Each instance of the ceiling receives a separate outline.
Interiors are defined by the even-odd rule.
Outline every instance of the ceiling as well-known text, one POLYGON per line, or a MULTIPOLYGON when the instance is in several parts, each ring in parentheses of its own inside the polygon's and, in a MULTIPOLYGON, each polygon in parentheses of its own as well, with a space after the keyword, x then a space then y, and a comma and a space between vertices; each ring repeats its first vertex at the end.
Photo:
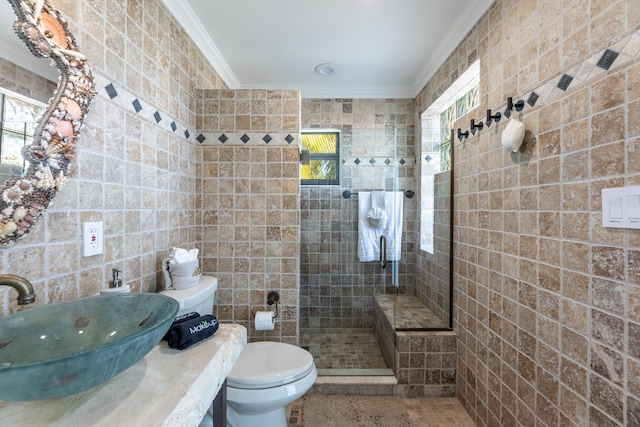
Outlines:
POLYGON ((303 98, 414 98, 491 4, 492 0, 208 0, 162 0, 231 89, 300 89, 303 98), (330 76, 317 75, 313 69, 321 63, 335 64, 335 72, 330 76))
MULTIPOLYGON (((229 87, 235 89, 300 89, 304 98, 414 98, 488 8, 494 0, 162 0, 218 72, 229 87), (313 68, 322 63, 335 63, 335 72, 329 76, 316 75, 313 68)), ((57 70, 49 65, 50 61, 35 58, 13 32, 12 23, 15 18, 8 3, 0 1, 0 21, 0 40, 4 57, 53 80, 57 80, 57 70)))
POLYGON ((0 56, 14 63, 32 71, 52 81, 57 81, 58 77, 58 72, 56 68, 51 66, 51 60, 35 57, 13 30, 13 24, 16 19, 16 17, 11 6, 8 2, 0 0, 0 56))

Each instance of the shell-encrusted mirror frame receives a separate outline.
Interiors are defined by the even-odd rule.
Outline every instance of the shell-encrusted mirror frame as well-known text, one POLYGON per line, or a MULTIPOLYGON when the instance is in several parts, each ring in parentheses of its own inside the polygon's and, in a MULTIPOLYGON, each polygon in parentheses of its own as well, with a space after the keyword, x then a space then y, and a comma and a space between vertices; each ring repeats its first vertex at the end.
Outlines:
POLYGON ((14 26, 15 33, 24 41, 35 56, 51 59, 56 65, 60 74, 57 87, 44 113, 38 120, 34 135, 33 143, 24 147, 23 156, 31 164, 22 177, 8 179, 0 190, 0 246, 7 247, 29 231, 31 226, 36 223, 56 194, 66 183, 72 161, 75 157, 79 132, 84 122, 95 93, 95 83, 87 58, 79 52, 74 36, 69 30, 66 22, 48 0, 8 0, 17 16, 14 26))

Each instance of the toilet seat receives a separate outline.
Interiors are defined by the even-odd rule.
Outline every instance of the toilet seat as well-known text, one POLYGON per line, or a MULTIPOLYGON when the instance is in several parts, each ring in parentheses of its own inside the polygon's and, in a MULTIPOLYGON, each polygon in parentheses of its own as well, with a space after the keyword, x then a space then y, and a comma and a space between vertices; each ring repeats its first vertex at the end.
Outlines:
POLYGON ((307 351, 291 344, 275 342, 254 342, 246 345, 229 375, 227 379, 228 386, 240 389, 263 389, 275 387, 291 383, 309 374, 313 369, 313 356, 307 351))

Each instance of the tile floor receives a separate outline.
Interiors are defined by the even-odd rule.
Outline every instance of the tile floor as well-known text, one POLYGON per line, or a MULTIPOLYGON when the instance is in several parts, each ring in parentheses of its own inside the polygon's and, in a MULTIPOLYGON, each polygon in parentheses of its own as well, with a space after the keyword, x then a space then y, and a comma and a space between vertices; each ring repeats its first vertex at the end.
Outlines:
MULTIPOLYGON (((413 427, 475 427, 475 424, 466 412, 457 398, 408 398, 403 400, 408 412, 413 427)), ((304 426, 303 419, 303 409, 300 401, 296 401, 291 406, 289 420, 289 427, 324 427, 322 426, 304 426)), ((344 396, 338 395, 334 395, 337 400, 344 396)))
POLYGON ((301 346, 306 347, 313 356, 315 364, 318 370, 334 370, 357 369, 361 370, 388 369, 372 330, 363 330, 350 332, 309 333, 302 330, 301 339, 301 346))

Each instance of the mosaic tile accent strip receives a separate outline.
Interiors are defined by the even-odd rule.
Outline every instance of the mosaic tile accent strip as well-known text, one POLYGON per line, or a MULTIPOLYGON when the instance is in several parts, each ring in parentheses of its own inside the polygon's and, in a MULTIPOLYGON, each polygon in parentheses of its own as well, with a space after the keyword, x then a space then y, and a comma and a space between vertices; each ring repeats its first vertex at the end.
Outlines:
POLYGON ((286 133, 258 133, 240 132, 236 133, 228 132, 203 132, 202 134, 206 139, 205 144, 219 144, 230 145, 263 146, 292 146, 298 145, 299 141, 299 137, 286 133))
POLYGON ((189 132, 188 128, 185 124, 174 118, 169 114, 163 111, 159 111, 152 107, 146 102, 122 88, 119 88, 104 75, 94 70, 94 77, 96 80, 96 87, 102 87, 105 91, 99 90, 97 94, 127 110, 131 111, 149 122, 154 124, 163 129, 172 133, 181 130, 185 140, 189 140, 192 132, 189 132), (161 120, 164 118, 168 120, 161 120))
POLYGON ((566 72, 559 78, 550 81, 537 88, 532 92, 538 95, 536 106, 552 100, 561 95, 565 91, 573 88, 604 73, 608 70, 621 66, 637 57, 640 52, 640 30, 613 44, 608 48, 594 55, 587 60, 566 72), (572 78, 563 90, 560 83, 564 77, 565 79, 572 78))
MULTIPOLYGON (((542 104, 555 98, 566 91, 602 74, 614 67, 619 67, 638 56, 640 53, 640 30, 639 30, 609 47, 568 71, 537 88, 528 95, 527 102, 531 107, 542 104)), ((507 105, 505 104, 498 110, 503 111, 507 105)), ((509 116, 505 111, 505 116, 509 116)))
POLYGON ((409 166, 414 163, 416 163, 415 159, 394 158, 378 157, 370 158, 367 160, 363 160, 359 158, 343 157, 342 160, 346 163, 353 164, 359 166, 373 167, 392 166, 409 166))

